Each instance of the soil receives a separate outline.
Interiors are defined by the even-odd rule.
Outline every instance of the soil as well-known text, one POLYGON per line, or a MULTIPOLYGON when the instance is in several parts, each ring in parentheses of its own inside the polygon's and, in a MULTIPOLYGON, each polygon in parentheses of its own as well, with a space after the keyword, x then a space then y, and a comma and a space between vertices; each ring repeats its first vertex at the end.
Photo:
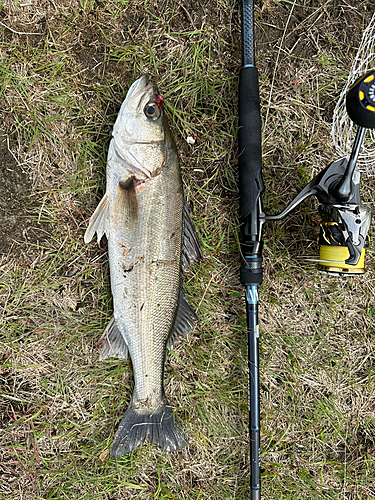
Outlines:
POLYGON ((0 254, 7 254, 13 242, 24 238, 24 231, 30 223, 26 215, 31 209, 35 209, 35 200, 32 196, 32 184, 27 174, 9 151, 7 137, 4 132, 0 129, 0 220, 0 254))

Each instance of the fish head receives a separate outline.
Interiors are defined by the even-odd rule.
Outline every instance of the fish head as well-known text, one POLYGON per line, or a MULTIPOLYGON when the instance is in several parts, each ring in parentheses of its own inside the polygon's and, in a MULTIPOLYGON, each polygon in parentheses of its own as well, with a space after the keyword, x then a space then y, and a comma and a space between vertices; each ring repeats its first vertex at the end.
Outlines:
POLYGON ((150 178, 160 172, 164 159, 163 146, 167 127, 163 113, 163 98, 159 95, 157 86, 149 80, 148 75, 143 75, 132 84, 120 109, 113 131, 113 145, 117 155, 134 173, 137 178, 150 178))

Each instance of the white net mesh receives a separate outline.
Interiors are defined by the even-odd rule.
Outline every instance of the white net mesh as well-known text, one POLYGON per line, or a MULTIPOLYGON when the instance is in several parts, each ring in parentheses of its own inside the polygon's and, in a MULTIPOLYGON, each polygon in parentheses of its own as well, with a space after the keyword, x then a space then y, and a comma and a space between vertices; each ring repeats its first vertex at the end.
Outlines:
MULTIPOLYGON (((357 126, 351 121, 347 114, 345 102, 347 93, 350 86, 361 76, 368 71, 375 68, 375 11, 370 22, 363 34, 362 40, 350 70, 347 82, 341 93, 333 114, 332 134, 332 138, 337 151, 341 156, 349 156, 357 130, 357 126)), ((367 174, 374 175, 375 171, 375 130, 368 130, 366 134, 364 143, 361 149, 358 166, 360 170, 364 169, 367 174)))

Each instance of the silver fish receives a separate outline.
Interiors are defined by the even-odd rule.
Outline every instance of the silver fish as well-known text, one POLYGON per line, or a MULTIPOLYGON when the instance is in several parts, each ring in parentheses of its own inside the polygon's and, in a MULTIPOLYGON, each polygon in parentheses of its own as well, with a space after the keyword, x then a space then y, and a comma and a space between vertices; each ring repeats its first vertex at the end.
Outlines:
POLYGON ((149 78, 143 74, 130 88, 115 123, 108 152, 106 192, 90 220, 84 239, 87 244, 97 232, 98 243, 103 235, 107 235, 111 285, 115 315, 103 333, 100 359, 115 357, 126 359, 129 352, 132 362, 134 377, 134 389, 130 404, 121 422, 110 451, 112 457, 119 457, 142 444, 145 439, 167 451, 174 451, 186 446, 185 436, 174 418, 164 392, 163 382, 166 347, 171 348, 176 337, 190 332, 194 326, 196 316, 184 293, 182 284, 184 270, 201 257, 200 247, 184 196, 177 152, 163 112, 162 100, 155 85, 149 82, 149 78))

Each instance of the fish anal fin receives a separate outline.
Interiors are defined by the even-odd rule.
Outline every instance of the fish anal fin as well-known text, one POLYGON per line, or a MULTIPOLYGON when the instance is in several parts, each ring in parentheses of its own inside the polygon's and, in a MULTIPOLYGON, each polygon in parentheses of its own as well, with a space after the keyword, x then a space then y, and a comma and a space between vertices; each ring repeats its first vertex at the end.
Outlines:
POLYGON ((121 332, 118 327, 116 323, 115 318, 112 318, 99 341, 100 353, 99 360, 104 360, 112 357, 126 360, 128 356, 128 348, 121 332))
POLYGON ((89 243, 93 237, 96 231, 97 235, 98 245, 104 233, 108 238, 109 230, 109 202, 107 194, 105 194, 93 214, 90 220, 89 225, 86 230, 84 237, 85 243, 89 243))
POLYGON ((183 229, 182 252, 182 267, 183 271, 184 271, 196 262, 202 258, 202 255, 199 242, 192 219, 190 213, 187 201, 184 198, 184 214, 183 229))
POLYGON ((187 298, 182 288, 180 294, 177 310, 173 327, 172 332, 168 339, 167 343, 167 347, 169 350, 173 348, 173 344, 179 336, 185 336, 189 334, 193 329, 198 318, 187 298))

